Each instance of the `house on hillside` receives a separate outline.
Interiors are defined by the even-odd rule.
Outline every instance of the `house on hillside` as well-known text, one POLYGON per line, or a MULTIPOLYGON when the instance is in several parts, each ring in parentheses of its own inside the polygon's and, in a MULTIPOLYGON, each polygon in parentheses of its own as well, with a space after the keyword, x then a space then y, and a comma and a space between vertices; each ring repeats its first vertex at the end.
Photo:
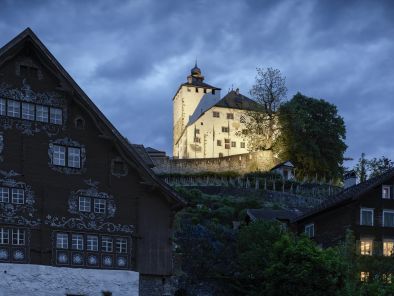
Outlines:
POLYGON ((61 295, 100 295, 103 290, 119 295, 138 295, 138 288, 141 295, 161 295, 166 279, 172 273, 172 235, 171 226, 175 213, 185 205, 184 201, 152 172, 150 166, 141 155, 138 147, 129 144, 70 76, 31 30, 27 29, 0 49, 0 263, 2 275, 0 290, 8 295, 54 295, 54 290, 61 295))
POLYGON ((272 168, 270 171, 279 174, 283 179, 284 180, 291 180, 295 178, 294 170, 295 168, 292 162, 288 160, 289 161, 287 161, 280 163, 272 168))
MULTIPOLYGON (((394 168, 379 176, 362 183, 348 187, 322 204, 318 207, 295 219, 293 222, 294 227, 298 233, 304 233, 323 247, 327 247, 335 245, 344 240, 347 230, 351 230, 354 234, 357 241, 359 251, 361 255, 370 256, 374 255, 381 256, 392 256, 394 248, 394 168)), ((363 271, 362 276, 366 276, 369 271, 363 271)))
POLYGON ((215 158, 248 153, 248 144, 240 134, 245 127, 245 122, 247 119, 247 112, 251 110, 259 110, 258 105, 256 102, 241 94, 238 89, 232 90, 222 98, 220 93, 221 89, 210 85, 204 82, 204 77, 196 64, 187 78, 187 82, 180 85, 173 99, 173 157, 180 159, 198 159, 215 158))

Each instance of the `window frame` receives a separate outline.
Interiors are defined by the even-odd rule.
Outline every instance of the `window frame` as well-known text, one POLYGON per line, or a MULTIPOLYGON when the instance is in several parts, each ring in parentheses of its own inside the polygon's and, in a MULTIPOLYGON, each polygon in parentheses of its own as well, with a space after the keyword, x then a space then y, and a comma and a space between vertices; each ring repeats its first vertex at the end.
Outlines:
POLYGON ((6 115, 7 117, 16 118, 21 118, 21 101, 14 100, 12 99, 8 99, 7 102, 7 106, 6 111, 7 109, 6 115), (10 113, 14 114, 16 109, 18 109, 18 116, 16 116, 10 115, 10 113), (12 108, 14 109, 10 109, 11 104, 12 105, 15 104, 12 108), (12 103, 12 104, 9 103, 13 102, 12 103), (15 107, 18 106, 18 108, 15 107))
POLYGON ((21 107, 21 118, 25 120, 34 121, 35 121, 36 117, 35 104, 33 103, 26 102, 22 102, 21 107), (32 107, 32 109, 33 113, 31 115, 30 111, 31 111, 30 107, 32 107), (29 107, 27 110, 23 107, 27 106, 29 107), (25 112, 26 111, 28 112, 25 112))
POLYGON ((220 112, 216 111, 212 111, 213 113, 213 117, 216 118, 220 118, 220 112))
POLYGON ((35 108, 36 112, 35 115, 36 121, 43 123, 49 123, 49 109, 50 107, 45 105, 37 104, 36 104, 35 108), (40 109, 42 110, 39 111, 39 109, 40 109), (46 109, 46 113, 45 111, 46 109), (40 111, 40 115, 39 114, 40 111), (44 116, 45 115, 47 116, 44 116))
POLYGON ((58 232, 57 234, 56 232, 56 249, 68 249, 69 247, 69 237, 68 233, 62 233, 58 232))
POLYGON ((11 203, 14 204, 21 205, 25 203, 25 190, 21 188, 17 188, 13 187, 15 188, 11 188, 11 203), (22 193, 22 197, 21 199, 19 195, 20 191, 22 193), (22 202, 19 201, 22 200, 22 202))
POLYGON ((368 238, 369 237, 365 238, 361 238, 360 241, 360 255, 365 256, 372 256, 373 252, 374 241, 373 238, 368 238), (367 245, 368 245, 370 246, 369 251, 370 249, 369 253, 366 253, 365 250, 367 245), (363 247, 364 244, 364 249, 363 247))
POLYGON ((74 250, 79 251, 83 251, 84 249, 84 235, 82 234, 76 233, 72 233, 71 236, 71 249, 74 250))
POLYGON ((67 162, 67 167, 78 169, 82 168, 81 167, 81 149, 80 147, 70 146, 65 146, 67 149, 67 156, 66 154, 67 159, 66 164, 67 162), (71 155, 70 150, 78 150, 79 153, 74 155, 77 155, 78 157, 78 161, 77 161, 73 158, 75 157, 73 154, 72 158, 71 155), (74 163, 78 165, 77 166, 73 165, 74 163))
POLYGON ((389 213, 394 215, 394 210, 387 209, 383 209, 382 212, 382 226, 385 227, 392 227, 390 228, 394 227, 394 223, 392 226, 385 225, 385 213, 389 213))
POLYGON ((102 236, 101 239, 101 252, 110 253, 114 252, 113 251, 113 242, 114 238, 109 236, 102 236))
POLYGON ((233 120, 234 118, 234 113, 227 113, 227 119, 229 120, 233 120))
POLYGON ((98 235, 87 234, 86 237, 86 251, 94 252, 98 252, 99 250, 99 239, 98 235), (96 239, 91 239, 94 238, 96 239))
POLYGON ((304 226, 304 232, 306 236, 310 238, 314 238, 315 236, 315 223, 309 223, 304 226), (312 230, 312 235, 310 235, 310 231, 307 231, 311 228, 312 230))
POLYGON ((10 228, 0 227, 0 245, 9 245, 10 243, 10 228))
POLYGON ((383 239, 383 256, 390 257, 394 256, 394 239, 383 239), (388 254, 385 252, 387 248, 386 249, 385 244, 391 244, 391 249, 390 254, 388 254))
POLYGON ((26 235, 26 230, 22 228, 12 228, 12 245, 14 245, 21 246, 26 244, 26 239, 25 241, 26 235), (15 239, 15 235, 16 233, 16 237, 15 239), (16 243, 13 242, 16 241, 16 243))
POLYGON ((93 209, 94 213, 102 214, 106 214, 107 210, 107 203, 106 199, 100 198, 94 198, 93 205, 93 209), (104 211, 96 211, 96 205, 99 205, 98 209, 99 208, 100 210, 100 205, 101 205, 104 204, 104 211))
POLYGON ((360 216, 359 225, 362 226, 374 226, 374 208, 367 208, 361 207, 360 210, 360 216), (372 212, 372 223, 371 225, 367 224, 362 224, 362 214, 364 211, 371 212, 372 212))
POLYGON ((66 167, 67 161, 67 146, 61 145, 53 144, 52 148, 52 164, 56 166, 66 167), (63 150, 63 152, 55 151, 56 148, 62 148, 63 150), (63 161, 63 162, 58 161, 58 163, 55 163, 55 159, 64 160, 63 161), (59 156, 63 154, 64 158, 63 159, 59 156), (57 158, 55 158, 55 155, 59 157, 57 158))
POLYGON ((92 201, 91 203, 92 198, 87 196, 79 196, 78 199, 78 208, 79 212, 90 213, 92 212, 92 201), (84 210, 87 206, 85 205, 86 203, 87 200, 89 205, 89 210, 84 210), (82 208, 84 208, 81 211, 81 204, 83 204, 82 208), (85 202, 80 202, 83 200, 85 202))
POLYGON ((128 239, 124 237, 117 237, 115 240, 115 249, 116 253, 121 254, 127 254, 128 252, 128 239))
POLYGON ((382 199, 391 199, 391 186, 389 185, 382 185, 382 199), (385 197, 384 195, 385 189, 388 189, 388 197, 385 197))
POLYGON ((10 188, 5 186, 1 186, 0 189, 0 203, 10 203, 10 188), (4 192, 7 192, 7 199, 5 202, 4 198, 5 198, 3 195, 4 192), (6 189, 6 191, 3 190, 6 189))

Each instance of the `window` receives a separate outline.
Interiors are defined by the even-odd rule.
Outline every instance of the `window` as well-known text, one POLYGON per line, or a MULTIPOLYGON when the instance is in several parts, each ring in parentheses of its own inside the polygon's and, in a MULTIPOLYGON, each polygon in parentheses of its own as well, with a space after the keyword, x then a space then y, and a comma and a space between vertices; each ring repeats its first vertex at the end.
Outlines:
POLYGON ((372 255, 372 251, 373 241, 370 239, 362 239, 360 242, 360 254, 363 255, 372 255))
POLYGON ((227 113, 227 119, 234 119, 234 114, 232 113, 227 113))
POLYGON ((240 144, 241 148, 245 148, 245 142, 241 142, 240 144))
POLYGON ((12 203, 17 204, 23 204, 24 202, 24 190, 22 189, 16 188, 12 188, 12 203))
POLYGON ((62 123, 62 109, 56 108, 51 107, 50 110, 50 123, 61 125, 62 123))
POLYGON ((228 133, 229 132, 229 128, 227 127, 222 127, 222 132, 224 132, 228 133))
POLYGON ((236 142, 234 141, 231 142, 231 147, 236 147, 236 142))
POLYGON ((230 149, 230 144, 225 144, 225 149, 230 149))
POLYGON ((83 235, 81 234, 72 234, 72 249, 75 250, 83 250, 83 235))
POLYGON ((363 282, 367 282, 369 278, 369 272, 360 272, 360 281, 363 282))
POLYGON ((34 104, 28 103, 23 102, 22 105, 22 119, 33 120, 35 120, 35 108, 34 104))
POLYGON ((6 114, 6 100, 4 99, 0 99, 0 115, 1 115, 5 116, 6 114))
POLYGON ((384 283, 389 284, 393 283, 392 282, 392 274, 390 273, 383 273, 382 275, 382 279, 384 283))
POLYGON ((222 144, 221 140, 217 140, 217 146, 222 146, 222 144))
POLYGON ((102 251, 105 252, 112 252, 113 250, 113 242, 112 238, 108 237, 102 237, 102 251))
POLYGON ((17 228, 18 229, 12 229, 12 244, 15 245, 24 245, 25 243, 25 230, 17 228))
POLYGON ((217 118, 221 117, 220 116, 219 112, 215 111, 213 111, 213 117, 217 118))
POLYGON ((0 228, 0 244, 9 244, 9 230, 5 228, 0 228))
POLYGON ((230 143, 230 139, 225 139, 225 143, 228 144, 230 143))
POLYGON ((195 134, 200 134, 200 130, 199 129, 195 129, 195 134))
POLYGON ((198 92, 198 88, 196 86, 195 91, 197 94, 198 92))
POLYGON ((305 227, 304 231, 307 237, 312 238, 315 236, 314 224, 307 224, 309 225, 305 225, 305 227))
POLYGON ((87 251, 98 251, 98 238, 97 236, 87 235, 87 245, 86 247, 87 251))
POLYGON ((386 256, 391 256, 393 255, 394 247, 394 241, 392 240, 384 240, 383 243, 383 255, 386 256))
POLYGON ((65 166, 65 161, 66 147, 57 145, 53 145, 53 157, 52 161, 54 165, 65 166))
POLYGON ((20 102, 12 100, 8 100, 7 112, 7 116, 14 117, 20 117, 20 102))
POLYGON ((48 106, 36 105, 36 120, 42 122, 48 122, 48 106))
POLYGON ((383 185, 382 188, 382 198, 385 199, 390 199, 391 197, 391 192, 390 188, 391 190, 390 186, 386 185, 383 185))
POLYGON ((223 153, 219 153, 219 158, 222 158, 223 157, 223 153))
POLYGON ((90 212, 91 210, 91 198, 87 197, 80 196, 79 199, 79 211, 84 212, 90 212))
POLYGON ((116 252, 119 253, 127 253, 127 239, 125 238, 117 238, 116 241, 116 252))
POLYGON ((5 187, 0 187, 0 202, 8 203, 9 201, 9 188, 5 187))
POLYGON ((207 90, 205 88, 203 89, 204 93, 207 93, 207 90))
POLYGON ((79 168, 81 167, 80 158, 80 148, 70 147, 68 147, 68 167, 79 168))
POLYGON ((119 160, 113 160, 113 164, 112 173, 114 174, 123 175, 127 174, 127 167, 125 163, 123 161, 119 160))
POLYGON ((57 233, 56 238, 56 248, 61 249, 68 249, 68 234, 61 233, 57 233))
POLYGON ((394 227, 394 211, 392 210, 383 210, 383 226, 386 227, 394 227))
POLYGON ((373 209, 361 208, 360 213, 360 225, 362 225, 373 226, 373 215, 374 211, 373 209))
POLYGON ((85 127, 85 122, 83 118, 79 117, 78 119, 77 117, 74 121, 74 124, 77 129, 84 129, 85 127))
POLYGON ((102 199, 94 199, 94 212, 97 213, 105 213, 106 211, 106 200, 102 199))

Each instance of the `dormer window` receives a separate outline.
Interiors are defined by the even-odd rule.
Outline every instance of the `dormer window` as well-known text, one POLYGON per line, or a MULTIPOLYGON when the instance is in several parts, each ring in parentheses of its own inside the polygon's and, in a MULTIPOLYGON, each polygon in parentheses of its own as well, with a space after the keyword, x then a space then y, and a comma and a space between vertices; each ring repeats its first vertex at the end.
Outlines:
POLYGON ((392 186, 386 185, 382 185, 382 198, 385 199, 390 199, 391 197, 391 189, 390 187, 392 186))

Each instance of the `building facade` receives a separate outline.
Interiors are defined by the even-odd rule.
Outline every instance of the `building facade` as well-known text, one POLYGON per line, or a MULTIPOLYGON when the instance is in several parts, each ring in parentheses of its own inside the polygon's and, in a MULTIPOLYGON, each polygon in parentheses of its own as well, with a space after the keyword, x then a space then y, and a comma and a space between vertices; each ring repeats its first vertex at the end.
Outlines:
POLYGON ((245 127, 245 122, 247 119, 247 110, 257 110, 256 102, 239 93, 239 89, 230 91, 227 95, 222 98, 220 92, 220 88, 215 87, 205 83, 201 71, 196 65, 191 71, 186 83, 181 84, 173 99, 173 157, 181 159, 192 159, 215 158, 248 153, 248 143, 242 136, 242 131, 245 127))
POLYGON ((119 270, 138 272, 141 280, 146 276, 160 280, 172 273, 172 234, 171 227, 174 214, 185 204, 169 187, 156 177, 135 147, 127 142, 75 82, 30 29, 26 30, 0 49, 0 263, 15 264, 27 264, 65 268, 119 270))

